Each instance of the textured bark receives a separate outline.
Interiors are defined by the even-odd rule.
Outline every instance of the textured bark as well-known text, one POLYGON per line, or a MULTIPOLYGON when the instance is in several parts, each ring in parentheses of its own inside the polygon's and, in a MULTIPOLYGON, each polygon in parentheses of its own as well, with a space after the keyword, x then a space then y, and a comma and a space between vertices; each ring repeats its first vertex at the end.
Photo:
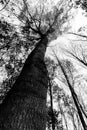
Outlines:
POLYGON ((28 57, 25 63, 21 73, 17 80, 10 91, 8 93, 5 99, 1 105, 0 110, 0 130, 45 130, 46 126, 46 99, 48 84, 47 70, 44 61, 44 57, 46 49, 46 44, 47 46, 48 41, 47 37, 45 37, 41 40, 40 41, 35 48, 28 57))
POLYGON ((49 78, 49 85, 50 97, 51 110, 51 116, 52 126, 52 130, 55 130, 55 119, 53 109, 53 100, 52 87, 50 80, 49 78))

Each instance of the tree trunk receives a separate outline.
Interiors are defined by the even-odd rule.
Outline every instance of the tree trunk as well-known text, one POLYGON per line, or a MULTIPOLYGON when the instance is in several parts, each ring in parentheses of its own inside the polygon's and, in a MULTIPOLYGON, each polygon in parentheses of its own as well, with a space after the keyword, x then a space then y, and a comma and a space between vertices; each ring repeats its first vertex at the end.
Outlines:
POLYGON ((52 126, 52 130, 55 130, 55 119, 53 109, 53 99, 52 86, 50 79, 49 80, 49 87, 50 95, 50 99, 51 111, 51 116, 52 126))
POLYGON ((10 91, 8 93, 0 107, 0 130, 45 130, 46 128, 46 99, 48 84, 48 79, 47 70, 44 61, 44 57, 48 41, 47 37, 45 37, 40 40, 35 48, 28 57, 20 74, 17 80, 10 91))
POLYGON ((60 67, 66 79, 68 85, 73 98, 75 105, 77 109, 80 120, 82 124, 84 130, 87 130, 87 126, 84 119, 82 111, 80 106, 79 101, 75 92, 69 81, 68 77, 64 68, 58 58, 56 57, 60 67))

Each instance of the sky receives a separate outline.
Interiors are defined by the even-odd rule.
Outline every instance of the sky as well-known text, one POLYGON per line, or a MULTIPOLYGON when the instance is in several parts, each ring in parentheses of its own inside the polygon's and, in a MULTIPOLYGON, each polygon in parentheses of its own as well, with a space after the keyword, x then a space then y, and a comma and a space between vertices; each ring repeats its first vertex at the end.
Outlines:
MULTIPOLYGON (((67 34, 67 32, 62 35, 57 37, 58 38, 52 41, 51 42, 48 47, 47 50, 47 55, 50 56, 51 55, 52 57, 52 51, 51 50, 53 49, 60 53, 60 58, 62 54, 62 58, 65 54, 63 54, 64 50, 63 52, 62 48, 68 48, 66 49, 70 48, 70 42, 71 40, 75 40, 77 37, 76 36, 71 34, 67 34)), ((77 8, 79 9, 74 9, 73 14, 74 15, 73 20, 72 18, 69 22, 69 26, 72 27, 67 31, 70 32, 79 33, 79 32, 79 29, 82 27, 86 26, 87 28, 87 17, 85 17, 85 13, 84 10, 77 8)), ((80 32, 82 34, 83 34, 87 35, 87 32, 83 31, 80 32)))
POLYGON ((85 15, 85 11, 80 8, 79 7, 76 11, 75 16, 71 23, 72 29, 73 32, 77 32, 78 31, 80 27, 87 26, 87 17, 85 17, 86 13, 85 15))

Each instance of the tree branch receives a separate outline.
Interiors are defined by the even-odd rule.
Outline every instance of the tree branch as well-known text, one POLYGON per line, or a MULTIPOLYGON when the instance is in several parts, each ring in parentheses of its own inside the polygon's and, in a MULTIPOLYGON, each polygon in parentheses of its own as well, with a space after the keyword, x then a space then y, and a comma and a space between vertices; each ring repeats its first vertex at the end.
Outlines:
POLYGON ((86 35, 78 34, 73 32, 69 32, 66 34, 72 34, 80 37, 87 38, 87 36, 86 35))
POLYGON ((0 11, 4 10, 6 6, 7 6, 10 1, 11 0, 8 0, 2 9, 0 9, 0 11))

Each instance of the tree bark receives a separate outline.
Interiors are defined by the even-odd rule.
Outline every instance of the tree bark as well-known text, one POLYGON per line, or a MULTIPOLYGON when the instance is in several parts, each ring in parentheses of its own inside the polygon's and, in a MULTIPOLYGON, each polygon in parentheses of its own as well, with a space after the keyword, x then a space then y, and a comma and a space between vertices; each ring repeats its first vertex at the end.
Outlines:
POLYGON ((49 85, 50 97, 50 102, 51 108, 50 106, 51 110, 51 116, 52 126, 52 130, 55 130, 55 119, 53 109, 53 100, 52 87, 50 79, 49 80, 49 85))
POLYGON ((45 130, 46 128, 46 99, 48 84, 48 75, 45 63, 44 62, 44 57, 46 49, 47 43, 48 43, 48 39, 46 36, 40 40, 35 48, 28 57, 20 74, 18 78, 14 84, 12 88, 8 93, 0 107, 0 130, 45 130))

